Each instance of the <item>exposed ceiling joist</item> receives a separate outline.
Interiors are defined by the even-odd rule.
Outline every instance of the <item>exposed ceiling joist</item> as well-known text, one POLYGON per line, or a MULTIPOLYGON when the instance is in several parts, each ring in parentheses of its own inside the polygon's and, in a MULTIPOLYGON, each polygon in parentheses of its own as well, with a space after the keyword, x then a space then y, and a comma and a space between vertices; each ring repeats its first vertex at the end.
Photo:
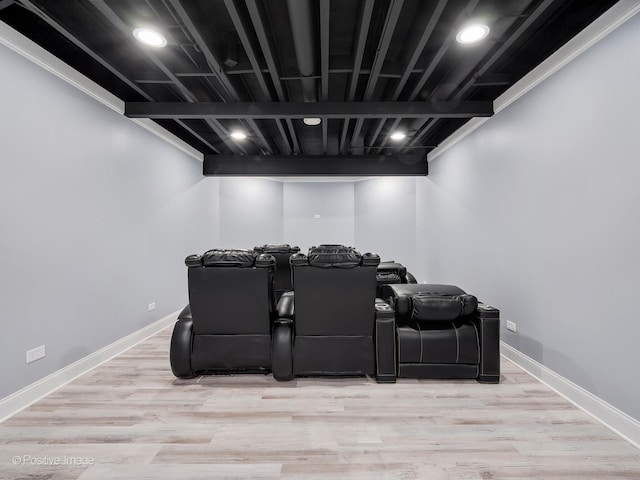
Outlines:
MULTIPOLYGON (((240 95, 224 72, 219 62, 190 15, 179 0, 168 0, 177 13, 189 33, 194 39, 196 44, 206 59, 207 63, 215 74, 218 81, 222 86, 225 94, 220 96, 226 101, 240 101, 240 95)), ((249 120, 248 122, 251 129, 253 131, 262 147, 266 149, 267 153, 272 153, 271 147, 258 126, 255 122, 249 120)), ((216 93, 220 95, 220 91, 216 90, 216 93)))
MULTIPOLYGON (((366 44, 368 36, 373 13, 374 4, 374 0, 366 0, 362 3, 359 15, 358 30, 354 37, 355 41, 353 47, 353 68, 349 82, 349 88, 345 100, 350 102, 354 101, 365 51, 366 44)), ((349 125, 349 120, 347 117, 342 123, 339 144, 340 153, 345 154, 349 146, 347 140, 349 125)))
MULTIPOLYGON (((278 101, 283 102, 287 100, 283 85, 281 80, 280 69, 276 62, 275 53, 275 42, 267 30, 263 18, 264 17, 263 10, 256 0, 245 0, 246 6, 263 54, 276 94, 278 101)), ((286 123, 293 146, 293 153, 299 153, 300 147, 295 129, 291 121, 287 118, 286 123)))
MULTIPOLYGON (((140 49, 148 59, 154 64, 171 80, 177 91, 187 102, 195 102, 197 99, 193 93, 156 54, 153 53, 147 48, 140 49)), ((125 23, 110 6, 105 0, 91 0, 91 4, 127 39, 130 35, 132 30, 130 26, 125 23)), ((213 120, 207 119, 207 122, 211 128, 226 145, 233 152, 247 153, 244 147, 236 144, 229 139, 228 132, 222 125, 213 120)))
MULTIPOLYGON (((368 101, 372 100, 377 83, 391 43, 402 8, 404 4, 404 0, 391 0, 385 21, 382 34, 377 47, 375 56, 364 93, 364 100, 368 101)), ((359 117, 356 122, 352 136, 351 147, 359 145, 362 141, 360 137, 361 130, 363 126, 363 118, 359 117)))
MULTIPOLYGON (((409 51, 412 52, 405 66, 403 73, 396 86, 391 97, 392 102, 398 100, 416 66, 429 39, 433 33, 442 14, 446 6, 447 0, 439 0, 435 7, 427 13, 420 13, 428 19, 425 27, 420 33, 416 33, 414 37, 410 40, 410 46, 409 51)), ((380 119, 369 142, 370 146, 374 144, 381 133, 387 119, 380 119)), ((395 121, 393 129, 398 126, 399 121, 395 121)), ((426 8, 423 4, 422 8, 426 8)))
MULTIPOLYGON (((528 31, 543 14, 549 10, 556 0, 542 0, 531 14, 520 18, 524 19, 511 36, 497 49, 489 59, 485 61, 475 74, 469 76, 458 88, 452 99, 461 99, 471 88, 476 86, 476 78, 481 76, 487 72, 511 47, 522 36, 528 31)), ((412 139, 409 145, 417 145, 437 124, 437 119, 430 119, 423 122, 419 122, 413 126, 418 132, 412 139)))
POLYGON ((142 123, 164 128, 203 154, 255 156, 258 173, 271 158, 277 163, 280 156, 313 159, 322 154, 332 163, 360 158, 375 171, 376 160, 370 154, 425 153, 441 145, 470 118, 492 116, 492 103, 548 57, 616 4, 616 0, 586 2, 579 0, 299 0, 0 0, 1 20, 122 101, 130 117, 151 119, 142 123), (489 37, 469 46, 455 41, 462 26, 472 19, 482 19, 490 31, 489 37), (155 24, 160 47, 144 46, 134 31, 155 24), (247 135, 246 141, 238 141, 238 133, 247 135))

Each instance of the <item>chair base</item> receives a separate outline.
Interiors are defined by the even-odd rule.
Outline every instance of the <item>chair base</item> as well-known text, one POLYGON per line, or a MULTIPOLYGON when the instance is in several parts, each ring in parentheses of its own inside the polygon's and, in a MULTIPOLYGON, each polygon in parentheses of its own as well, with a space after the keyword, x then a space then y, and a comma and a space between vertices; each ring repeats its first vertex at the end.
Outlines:
POLYGON ((484 384, 498 384, 500 381, 500 375, 479 375, 477 379, 478 382, 484 384))
POLYGON ((397 380, 395 375, 377 375, 376 378, 377 383, 387 383, 391 384, 396 383, 397 380))
POLYGON ((405 378, 445 379, 477 379, 479 371, 478 365, 468 364, 427 364, 406 363, 398 365, 398 377, 405 378))

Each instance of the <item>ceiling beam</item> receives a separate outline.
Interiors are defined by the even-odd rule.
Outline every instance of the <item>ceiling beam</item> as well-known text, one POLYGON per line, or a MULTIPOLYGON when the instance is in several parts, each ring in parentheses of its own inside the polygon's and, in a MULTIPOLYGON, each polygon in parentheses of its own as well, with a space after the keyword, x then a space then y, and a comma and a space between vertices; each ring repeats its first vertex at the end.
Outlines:
MULTIPOLYGON (((456 33, 453 29, 441 44, 438 50, 422 73, 417 83, 409 95, 408 100, 412 101, 416 99, 421 92, 424 86, 438 66, 440 62, 444 57, 451 45, 454 43, 456 33)), ((469 0, 466 7, 458 16, 453 25, 460 25, 470 17, 480 0, 469 0)), ((396 119, 390 128, 391 131, 395 130, 400 123, 401 119, 396 119)), ((381 143, 382 146, 386 145, 389 137, 385 137, 381 143)), ((425 119, 419 123, 423 125, 430 120, 425 119)), ((411 130, 417 129, 414 125, 411 130)), ((411 145, 415 145, 415 142, 411 142, 411 145)), ((416 139, 415 135, 412 140, 416 139)))
MULTIPOLYGON (((483 63, 482 67, 459 85, 457 91, 453 97, 454 100, 462 98, 472 87, 476 86, 475 82, 477 78, 485 74, 506 52, 520 37, 524 35, 539 18, 548 10, 555 0, 543 0, 529 16, 527 16, 517 29, 505 42, 501 44, 487 61, 483 63)), ((425 121, 420 125, 416 125, 418 132, 409 143, 409 145, 414 145, 422 141, 437 124, 436 118, 425 121)))
MULTIPOLYGON (((329 40, 330 30, 330 0, 320 0, 320 41, 321 73, 321 102, 328 102, 329 96, 329 54, 330 44, 329 40)), ((322 137, 323 153, 327 155, 328 145, 328 121, 322 122, 322 137)))
MULTIPOLYGON (((449 48, 455 40, 456 33, 453 29, 446 38, 440 45, 440 47, 434 56, 433 56, 429 65, 422 74, 410 94, 409 99, 413 100, 420 94, 424 86, 449 48)), ((472 12, 478 4, 480 0, 470 0, 465 8, 458 16, 453 25, 460 25, 471 16, 472 12)))
MULTIPOLYGON (((226 101, 236 101, 240 101, 240 95, 224 72, 218 60, 211 49, 190 15, 183 6, 180 0, 168 0, 189 33, 194 39, 196 44, 199 48, 204 56, 209 66, 216 75, 216 77, 222 86, 227 96, 226 101)), ((272 153, 271 147, 258 126, 255 122, 248 120, 249 126, 256 135, 260 143, 265 149, 267 153, 272 153)))
MULTIPOLYGON (((115 76, 122 82, 137 93, 148 100, 153 101, 153 98, 137 85, 136 82, 126 76, 101 56, 89 47, 63 26, 47 12, 28 0, 22 0, 22 5, 39 17, 50 26, 108 71, 115 76)), ((221 153, 219 150, 187 124, 181 120, 176 120, 177 123, 196 139, 216 153, 221 153)))
POLYGON ((125 115, 130 118, 173 119, 177 118, 184 119, 276 119, 280 118, 287 119, 308 117, 312 116, 324 118, 386 118, 391 117, 414 118, 458 118, 487 117, 493 115, 493 103, 489 101, 447 102, 418 102, 279 102, 251 103, 247 102, 233 103, 201 102, 197 103, 177 102, 125 102, 125 115))
MULTIPOLYGON (((408 51, 412 52, 404 67, 402 75, 395 88, 390 100, 397 101, 399 97, 414 70, 427 43, 433 33, 446 5, 447 0, 439 0, 434 9, 431 9, 431 5, 423 4, 428 6, 428 10, 422 10, 419 16, 421 21, 423 16, 428 15, 428 20, 425 28, 421 29, 421 34, 415 36, 409 40, 408 51)), ((369 145, 374 145, 385 124, 385 119, 379 121, 369 142, 369 145)), ((393 131, 401 121, 398 118, 391 129, 393 131)))
POLYGON ((203 174, 207 176, 360 176, 374 176, 395 175, 424 176, 428 174, 428 162, 425 154, 407 154, 403 155, 330 156, 318 155, 276 156, 244 155, 240 156, 228 155, 204 155, 203 174))
POLYGON ((329 83, 329 52, 330 16, 330 0, 320 0, 320 33, 321 79, 321 101, 325 102, 328 101, 329 83))
MULTIPOLYGON (((140 51, 165 75, 172 81, 175 88, 183 98, 189 102, 196 102, 196 97, 186 86, 163 62, 160 58, 153 53, 147 48, 141 48, 140 51)), ((124 37, 130 39, 132 30, 130 26, 126 24, 104 0, 90 0, 91 5, 102 14, 104 18, 120 31, 124 37)), ((229 138, 227 130, 220 124, 216 121, 207 120, 206 122, 219 138, 223 141, 230 151, 246 153, 243 147, 238 145, 229 138)))
MULTIPOLYGON (((358 25, 358 31, 356 35, 353 50, 354 51, 353 70, 350 79, 349 89, 346 98, 347 101, 354 101, 365 49, 374 7, 374 0, 365 0, 361 7, 360 14, 360 22, 358 25)), ((342 154, 346 154, 348 148, 347 139, 347 135, 349 127, 349 119, 345 119, 342 123, 339 145, 339 149, 342 154)))
MULTIPOLYGON (((272 100, 271 93, 267 85, 255 50, 250 39, 246 28, 234 0, 224 0, 225 5, 240 39, 245 52, 249 60, 265 100, 272 100)), ((285 132, 282 123, 276 119, 276 125, 282 138, 281 149, 285 155, 291 154, 291 149, 285 132)))
MULTIPOLYGON (((273 40, 266 30, 263 19, 261 7, 255 0, 244 0, 257 37, 275 89, 278 101, 283 102, 287 100, 274 54, 273 40)), ((294 153, 299 153, 300 147, 295 129, 290 119, 286 119, 286 123, 293 146, 294 153)))
MULTIPOLYGON (((366 101, 372 100, 380 73, 388 52, 402 8, 404 4, 404 0, 391 0, 385 21, 382 33, 377 46, 373 63, 366 86, 363 99, 366 101)), ((363 126, 363 118, 359 117, 356 121, 350 144, 351 147, 361 143, 360 136, 361 130, 363 126)))

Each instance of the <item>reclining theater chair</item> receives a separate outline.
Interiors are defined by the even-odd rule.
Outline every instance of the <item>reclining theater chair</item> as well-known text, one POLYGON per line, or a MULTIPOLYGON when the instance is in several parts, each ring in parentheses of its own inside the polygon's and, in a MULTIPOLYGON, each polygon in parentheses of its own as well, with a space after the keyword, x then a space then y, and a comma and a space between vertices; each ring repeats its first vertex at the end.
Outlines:
MULTIPOLYGON (((474 379, 482 383, 498 383, 500 375, 499 336, 499 311, 492 307, 479 303, 475 297, 454 286, 433 284, 396 284, 383 286, 383 297, 395 311, 396 331, 396 365, 398 377, 423 378, 451 378, 474 379)), ((395 340, 386 332, 386 345, 395 340)))
POLYGON ((276 380, 289 380, 295 376, 346 375, 352 376, 371 375, 376 372, 376 349, 374 343, 374 333, 377 321, 389 321, 376 314, 379 308, 376 304, 376 267, 379 262, 379 256, 369 253, 361 255, 353 248, 340 245, 321 245, 310 249, 308 255, 294 254, 291 258, 294 292, 285 292, 278 306, 280 319, 276 321, 273 339, 273 373, 276 380))
POLYGON ((291 269, 289 260, 292 254, 300 252, 300 248, 296 246, 292 247, 287 244, 266 244, 259 247, 254 247, 254 251, 258 253, 263 253, 273 255, 276 261, 275 280, 275 285, 274 289, 276 298, 275 299, 277 303, 284 292, 292 290, 291 269))
POLYGON ((271 368, 271 336, 272 324, 275 317, 275 304, 273 290, 275 260, 274 256, 243 250, 211 250, 201 255, 191 255, 185 259, 188 271, 189 303, 179 316, 172 335, 170 350, 171 369, 176 377, 189 378, 201 374, 239 372, 269 372, 271 368))

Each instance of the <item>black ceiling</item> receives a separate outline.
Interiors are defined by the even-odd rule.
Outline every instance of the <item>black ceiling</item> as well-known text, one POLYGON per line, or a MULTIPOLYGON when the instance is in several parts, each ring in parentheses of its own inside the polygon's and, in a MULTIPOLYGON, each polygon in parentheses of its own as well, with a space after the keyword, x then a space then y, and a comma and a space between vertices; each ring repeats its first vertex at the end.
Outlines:
POLYGON ((608 9, 617 1, 549 0, 189 0, 0 0, 0 19, 126 102, 127 116, 151 118, 217 163, 208 165, 211 172, 224 173, 235 165, 244 165, 249 174, 256 165, 274 165, 272 174, 287 169, 291 162, 307 163, 308 173, 319 173, 324 162, 333 170, 358 161, 374 174, 377 166, 404 165, 408 174, 425 160, 427 154, 472 117, 492 115, 492 101, 608 9), (454 38, 460 26, 472 19, 482 19, 492 28, 488 38, 476 45, 460 45, 454 38), (160 50, 144 46, 133 38, 132 31, 142 25, 156 25, 166 34, 169 44, 160 50), (249 137, 241 142, 231 139, 228 133, 237 128, 243 129, 249 137), (391 131, 404 130, 408 137, 399 143, 388 140, 391 131), (322 117, 320 126, 304 126, 302 117, 322 117))

